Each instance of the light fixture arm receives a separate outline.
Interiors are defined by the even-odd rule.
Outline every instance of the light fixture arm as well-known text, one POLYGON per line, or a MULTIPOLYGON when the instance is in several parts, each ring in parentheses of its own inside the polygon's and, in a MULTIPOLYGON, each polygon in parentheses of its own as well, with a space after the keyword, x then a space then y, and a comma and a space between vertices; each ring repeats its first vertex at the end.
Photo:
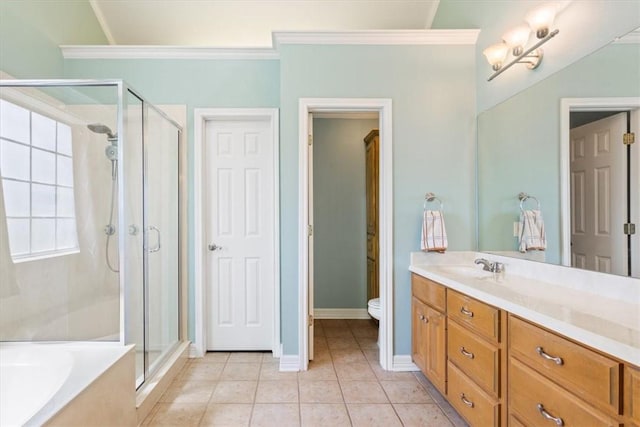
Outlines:
POLYGON ((516 63, 527 63, 530 68, 533 68, 535 68, 542 57, 542 52, 533 52, 560 32, 557 29, 551 32, 538 42, 525 51, 515 58, 510 62, 502 67, 489 77, 487 81, 490 81, 512 66, 516 63), (532 63, 534 66, 530 67, 532 63), (521 60, 526 59, 523 61, 521 60))

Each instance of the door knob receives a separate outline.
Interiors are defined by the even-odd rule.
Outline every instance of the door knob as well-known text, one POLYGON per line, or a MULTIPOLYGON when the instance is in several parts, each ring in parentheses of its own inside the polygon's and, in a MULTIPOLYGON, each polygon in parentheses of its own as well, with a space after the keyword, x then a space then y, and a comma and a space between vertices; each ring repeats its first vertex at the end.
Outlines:
POLYGON ((222 248, 222 247, 215 244, 209 244, 208 247, 209 250, 212 251, 221 250, 222 248))

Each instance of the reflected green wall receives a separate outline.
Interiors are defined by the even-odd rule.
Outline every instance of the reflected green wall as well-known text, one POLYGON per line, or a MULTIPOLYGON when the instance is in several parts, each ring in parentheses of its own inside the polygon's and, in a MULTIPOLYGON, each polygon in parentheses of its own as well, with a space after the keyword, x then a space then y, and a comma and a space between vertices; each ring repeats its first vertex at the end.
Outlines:
POLYGON ((640 96, 640 51, 637 44, 614 44, 601 49, 480 115, 478 121, 478 140, 479 248, 485 251, 495 251, 516 250, 516 239, 512 234, 512 222, 518 219, 519 209, 518 193, 523 191, 535 196, 540 200, 544 217, 548 243, 546 261, 560 264, 560 98, 613 97, 640 96))

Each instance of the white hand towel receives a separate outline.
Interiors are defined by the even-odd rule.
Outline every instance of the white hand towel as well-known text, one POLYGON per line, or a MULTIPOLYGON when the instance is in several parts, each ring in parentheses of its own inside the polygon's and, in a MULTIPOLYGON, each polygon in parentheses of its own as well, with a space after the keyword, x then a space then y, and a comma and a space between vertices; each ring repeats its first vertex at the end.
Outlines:
POLYGON ((544 251, 546 248, 546 237, 541 210, 521 210, 520 217, 519 251, 523 253, 530 250, 539 250, 544 251))
POLYGON ((431 251, 444 252, 447 248, 448 245, 444 219, 442 212, 437 210, 424 210, 421 238, 421 251, 431 251))

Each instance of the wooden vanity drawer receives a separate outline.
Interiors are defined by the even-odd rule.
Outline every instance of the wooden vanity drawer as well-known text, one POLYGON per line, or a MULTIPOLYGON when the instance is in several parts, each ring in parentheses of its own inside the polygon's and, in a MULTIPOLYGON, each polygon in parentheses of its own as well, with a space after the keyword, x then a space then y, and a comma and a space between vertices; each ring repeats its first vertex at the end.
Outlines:
POLYGON ((616 426, 621 425, 615 419, 606 415, 590 405, 584 402, 514 358, 510 358, 509 375, 509 410, 527 425, 553 426, 558 425, 581 427, 616 426), (553 420, 547 417, 555 417, 558 421, 553 420), (562 423, 558 420, 562 418, 562 423))
POLYGON ((640 367, 636 367, 629 365, 625 365, 624 378, 624 397, 624 413, 627 418, 639 426, 640 426, 640 367))
POLYGON ((509 321, 509 342, 510 354, 518 358, 583 399, 605 410, 610 411, 615 414, 620 414, 620 388, 621 364, 596 352, 574 343, 565 338, 524 321, 511 315, 509 321))
POLYGON ((500 337, 500 312, 498 309, 455 291, 449 290, 447 301, 447 312, 450 318, 454 319, 491 340, 499 343, 500 337))
POLYGON ((494 399, 485 392, 453 364, 449 361, 448 366, 448 387, 447 392, 448 400, 463 417, 468 421, 471 426, 486 427, 500 425, 500 403, 494 399))
POLYGON ((446 310, 446 292, 445 287, 428 279, 414 273, 412 273, 412 292, 413 296, 443 312, 446 310))
POLYGON ((448 357, 452 362, 486 391, 495 397, 500 397, 500 349, 496 346, 487 342, 472 332, 461 326, 456 321, 449 321, 448 326, 448 357))

